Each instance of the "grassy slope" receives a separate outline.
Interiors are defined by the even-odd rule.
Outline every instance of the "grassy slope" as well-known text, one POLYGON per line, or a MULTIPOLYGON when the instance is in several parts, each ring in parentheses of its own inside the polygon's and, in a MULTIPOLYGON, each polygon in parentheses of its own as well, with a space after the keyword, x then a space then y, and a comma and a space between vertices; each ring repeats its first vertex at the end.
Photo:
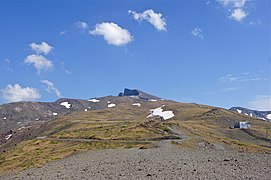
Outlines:
MULTIPOLYGON (((261 152, 271 152, 270 148, 266 148, 262 146, 271 146, 267 142, 256 140, 240 130, 227 128, 233 125, 235 121, 247 121, 251 123, 253 132, 263 137, 267 123, 263 121, 258 120, 222 109, 218 109, 213 107, 194 104, 185 104, 168 101, 159 101, 157 102, 146 102, 140 107, 135 107, 128 103, 119 104, 115 107, 102 110, 96 110, 85 112, 77 112, 64 116, 58 118, 45 124, 40 130, 40 136, 45 136, 60 139, 97 139, 110 140, 114 139, 125 140, 138 140, 148 138, 152 138, 163 137, 173 135, 170 130, 173 127, 177 128, 188 137, 181 142, 181 146, 192 147, 197 147, 197 144, 202 141, 210 143, 215 143, 222 144, 226 147, 244 151, 261 152), (145 117, 149 114, 149 109, 158 107, 164 104, 165 106, 164 110, 173 110, 176 116, 171 120, 160 122, 155 121, 151 122, 145 117)), ((0 155, 0 171, 15 169, 19 170, 34 166, 38 166, 53 160, 60 159, 80 151, 95 149, 116 148, 124 148, 146 146, 150 144, 130 142, 123 143, 115 141, 101 142, 78 142, 34 139, 22 142, 13 148, 0 155)))

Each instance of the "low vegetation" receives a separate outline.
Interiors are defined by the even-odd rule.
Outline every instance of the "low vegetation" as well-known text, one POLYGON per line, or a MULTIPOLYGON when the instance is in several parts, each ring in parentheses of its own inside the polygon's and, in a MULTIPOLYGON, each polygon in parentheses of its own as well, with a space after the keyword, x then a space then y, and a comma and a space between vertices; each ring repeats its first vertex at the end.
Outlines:
POLYGON ((270 143, 260 140, 256 140, 241 130, 237 129, 229 129, 235 122, 242 121, 247 121, 251 123, 253 133, 264 137, 266 122, 247 117, 221 109, 201 105, 176 103, 171 101, 162 101, 160 102, 148 103, 143 104, 140 108, 136 108, 131 105, 124 104, 111 108, 100 110, 94 110, 86 112, 76 112, 55 119, 45 124, 39 129, 39 136, 45 139, 33 139, 22 142, 0 154, 0 172, 4 172, 10 170, 19 170, 42 165, 48 162, 63 158, 82 151, 98 149, 119 148, 130 148, 134 147, 143 149, 156 146, 149 141, 145 143, 141 140, 160 139, 171 136, 179 136, 182 140, 172 142, 180 147, 199 148, 199 144, 203 144, 211 147, 212 144, 219 144, 228 149, 243 151, 266 153, 271 153, 270 143), (166 105, 164 110, 173 110, 175 116, 170 120, 162 122, 156 119, 149 119, 145 118, 149 115, 149 109, 156 108, 164 104, 166 105))
POLYGON ((146 148, 150 147, 150 143, 137 143, 133 142, 129 143, 129 142, 124 143, 120 142, 70 142, 64 141, 42 140, 29 140, 19 144, 15 147, 8 150, 0 155, 0 172, 16 170, 16 171, 25 169, 31 167, 37 167, 46 163, 66 157, 82 151, 98 149, 119 148, 146 148))

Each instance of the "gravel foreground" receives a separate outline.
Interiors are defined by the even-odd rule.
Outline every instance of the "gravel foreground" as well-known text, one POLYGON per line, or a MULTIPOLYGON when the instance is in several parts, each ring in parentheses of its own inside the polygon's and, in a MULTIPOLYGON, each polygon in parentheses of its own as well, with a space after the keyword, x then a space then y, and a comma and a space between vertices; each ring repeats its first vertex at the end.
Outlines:
POLYGON ((203 149, 181 149, 177 147, 169 142, 164 142, 160 147, 151 149, 116 149, 104 150, 88 151, 53 162, 47 164, 39 168, 33 168, 17 173, 12 173, 0 176, 0 179, 10 180, 17 179, 31 179, 35 180, 44 179, 63 179, 67 180, 74 179, 157 179, 217 179, 264 179, 268 180, 271 179, 271 154, 261 154, 241 153, 227 150, 203 149))

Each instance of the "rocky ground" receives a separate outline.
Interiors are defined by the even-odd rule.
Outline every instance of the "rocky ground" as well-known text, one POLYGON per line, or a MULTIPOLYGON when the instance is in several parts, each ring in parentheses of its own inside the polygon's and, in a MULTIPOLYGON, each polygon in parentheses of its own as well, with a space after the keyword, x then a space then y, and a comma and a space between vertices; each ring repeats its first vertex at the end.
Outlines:
POLYGON ((90 151, 82 153, 57 161, 47 164, 42 167, 30 169, 17 173, 12 173, 0 176, 0 179, 51 179, 138 179, 267 179, 271 178, 271 154, 260 154, 242 153, 228 150, 199 148, 201 149, 188 149, 180 148, 168 141, 164 141, 160 143, 158 148, 146 149, 115 149, 90 151))

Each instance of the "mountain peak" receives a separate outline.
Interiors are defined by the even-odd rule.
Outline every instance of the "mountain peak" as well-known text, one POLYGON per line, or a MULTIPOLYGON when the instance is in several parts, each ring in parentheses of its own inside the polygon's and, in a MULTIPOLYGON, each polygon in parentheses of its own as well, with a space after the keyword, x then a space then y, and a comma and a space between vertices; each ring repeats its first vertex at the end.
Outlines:
POLYGON ((153 95, 149 94, 137 89, 133 89, 125 88, 123 92, 120 92, 118 96, 121 97, 125 96, 129 96, 138 97, 139 99, 148 100, 155 99, 153 100, 158 100, 162 99, 158 97, 153 95))

